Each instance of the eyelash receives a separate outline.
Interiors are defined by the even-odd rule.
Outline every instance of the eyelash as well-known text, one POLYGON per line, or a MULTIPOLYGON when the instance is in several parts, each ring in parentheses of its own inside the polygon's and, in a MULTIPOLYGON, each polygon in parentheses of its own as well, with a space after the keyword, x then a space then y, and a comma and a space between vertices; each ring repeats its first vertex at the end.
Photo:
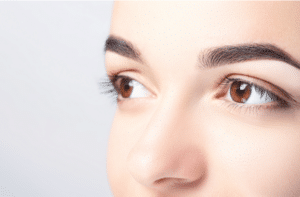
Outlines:
MULTIPOLYGON (((233 78, 225 77, 217 84, 221 89, 217 95, 216 98, 224 97, 233 83, 238 81, 246 83, 254 87, 256 91, 260 93, 261 95, 266 94, 273 100, 275 104, 259 104, 261 105, 242 104, 232 101, 223 101, 226 106, 235 110, 246 110, 245 112, 253 113, 254 112, 258 113, 258 111, 262 108, 266 110, 286 109, 290 107, 290 103, 283 99, 279 96, 271 91, 256 84, 247 80, 239 78, 233 78)), ((116 83, 118 79, 125 79, 129 81, 134 80, 130 77, 117 74, 113 75, 108 75, 104 80, 99 83, 101 90, 108 89, 100 94, 107 94, 113 97, 113 103, 115 104, 120 101, 119 96, 119 91, 118 93, 119 88, 116 83)), ((280 88, 275 86, 275 88, 280 92, 286 97, 293 100, 291 96, 280 88)))
POLYGON ((129 81, 133 80, 135 80, 130 77, 116 74, 114 75, 109 75, 105 78, 99 83, 101 91, 102 90, 108 89, 105 91, 101 92, 101 94, 107 94, 112 97, 113 103, 115 104, 119 102, 120 100, 118 96, 119 96, 119 91, 118 93, 119 87, 117 87, 116 83, 118 79, 123 78, 129 81))

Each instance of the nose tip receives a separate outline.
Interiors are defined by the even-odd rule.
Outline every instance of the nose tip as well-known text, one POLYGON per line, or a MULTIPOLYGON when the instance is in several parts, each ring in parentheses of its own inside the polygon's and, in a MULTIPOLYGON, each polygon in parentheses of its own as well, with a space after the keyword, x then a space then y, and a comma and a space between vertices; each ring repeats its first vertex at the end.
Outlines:
POLYGON ((177 151, 175 150, 166 152, 163 150, 158 150, 144 151, 146 150, 135 150, 131 151, 128 157, 128 169, 132 177, 139 183, 149 188, 150 188, 162 191, 167 191, 178 188, 192 188, 196 186, 203 180, 205 172, 205 164, 203 156, 199 151, 195 151, 188 149, 181 151, 177 151))

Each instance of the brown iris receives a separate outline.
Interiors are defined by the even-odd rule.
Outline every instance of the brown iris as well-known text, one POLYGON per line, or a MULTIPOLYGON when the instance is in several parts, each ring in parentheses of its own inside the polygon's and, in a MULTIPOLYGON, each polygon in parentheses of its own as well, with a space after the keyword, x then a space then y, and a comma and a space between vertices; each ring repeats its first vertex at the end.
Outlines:
POLYGON ((247 101, 251 94, 251 85, 247 83, 239 81, 236 81, 232 83, 230 90, 230 95, 233 100, 234 101, 240 103, 245 103, 247 101))
POLYGON ((130 84, 131 80, 127 78, 122 78, 120 84, 119 88, 119 92, 123 98, 127 98, 130 97, 131 94, 133 89, 133 86, 130 86, 130 84))

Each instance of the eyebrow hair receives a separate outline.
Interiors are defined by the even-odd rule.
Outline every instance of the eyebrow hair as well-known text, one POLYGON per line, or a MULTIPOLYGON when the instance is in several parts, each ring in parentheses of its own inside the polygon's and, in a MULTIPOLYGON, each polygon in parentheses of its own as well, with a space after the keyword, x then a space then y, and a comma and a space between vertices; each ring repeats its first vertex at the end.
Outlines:
POLYGON ((199 62, 205 67, 213 67, 227 64, 231 64, 253 60, 268 59, 277 60, 285 62, 298 69, 300 69, 300 64, 286 52, 278 47, 274 45, 267 43, 259 44, 253 43, 255 44, 246 44, 231 46, 225 46, 207 50, 199 55, 199 62))
POLYGON ((105 43, 105 45, 104 52, 109 51, 114 52, 118 54, 129 58, 139 62, 144 63, 141 58, 141 54, 138 49, 133 46, 130 42, 112 35, 110 35, 107 39, 105 43))
MULTIPOLYGON (((199 55, 198 60, 202 67, 207 68, 211 68, 229 64, 231 64, 253 60, 268 59, 273 60, 277 60, 288 63, 290 65, 300 70, 300 63, 296 60, 290 55, 286 52, 278 47, 272 44, 267 43, 257 44, 258 43, 248 44, 247 43, 240 45, 231 45, 207 49, 199 55)), ((105 44, 104 52, 111 51, 139 62, 144 63, 141 57, 141 54, 139 50, 133 46, 130 42, 112 35, 110 35, 106 41, 105 44)))

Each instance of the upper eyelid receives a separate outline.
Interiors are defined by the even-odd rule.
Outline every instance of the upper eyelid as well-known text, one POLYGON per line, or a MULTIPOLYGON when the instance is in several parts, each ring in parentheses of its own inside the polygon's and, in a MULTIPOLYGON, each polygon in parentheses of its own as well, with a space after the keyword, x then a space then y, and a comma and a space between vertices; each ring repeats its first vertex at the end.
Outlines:
MULTIPOLYGON (((233 77, 231 78, 227 77, 227 79, 234 79, 245 82, 250 83, 248 84, 256 86, 258 87, 273 94, 278 97, 282 99, 287 99, 295 103, 298 103, 293 99, 292 95, 291 95, 281 88, 267 81, 255 77, 249 76, 245 76, 243 77, 250 78, 255 82, 249 81, 251 80, 244 79, 240 77, 233 77), (262 85, 259 84, 262 83, 263 83, 273 88, 274 89, 270 90, 272 88, 267 88, 262 85), (275 93, 274 91, 275 89, 275 93)), ((235 74, 231 75, 229 76, 234 76, 235 74)))
POLYGON ((117 74, 118 75, 109 76, 110 80, 113 85, 115 85, 117 80, 121 78, 127 78, 128 79, 138 81, 136 80, 131 77, 117 74))
POLYGON ((239 81, 247 83, 252 86, 256 86, 256 87, 264 90, 265 91, 275 94, 277 97, 277 94, 275 93, 272 92, 274 91, 267 89, 269 88, 262 87, 262 86, 257 84, 257 83, 246 80, 239 78, 229 78, 227 79, 233 82, 238 81, 239 81))
POLYGON ((256 91, 258 89, 263 91, 260 93, 264 94, 265 92, 269 92, 268 93, 272 94, 280 99, 282 99, 282 96, 279 95, 275 93, 271 90, 269 90, 269 89, 256 84, 256 83, 250 81, 239 79, 241 78, 235 78, 231 79, 227 79, 233 82, 236 81, 240 81, 245 82, 251 85, 252 86, 256 86, 254 87, 256 91))
POLYGON ((142 83, 141 83, 137 80, 131 77, 122 75, 118 75, 114 76, 112 80, 111 80, 114 85, 115 85, 116 81, 121 78, 123 78, 136 81, 143 85, 142 83))

